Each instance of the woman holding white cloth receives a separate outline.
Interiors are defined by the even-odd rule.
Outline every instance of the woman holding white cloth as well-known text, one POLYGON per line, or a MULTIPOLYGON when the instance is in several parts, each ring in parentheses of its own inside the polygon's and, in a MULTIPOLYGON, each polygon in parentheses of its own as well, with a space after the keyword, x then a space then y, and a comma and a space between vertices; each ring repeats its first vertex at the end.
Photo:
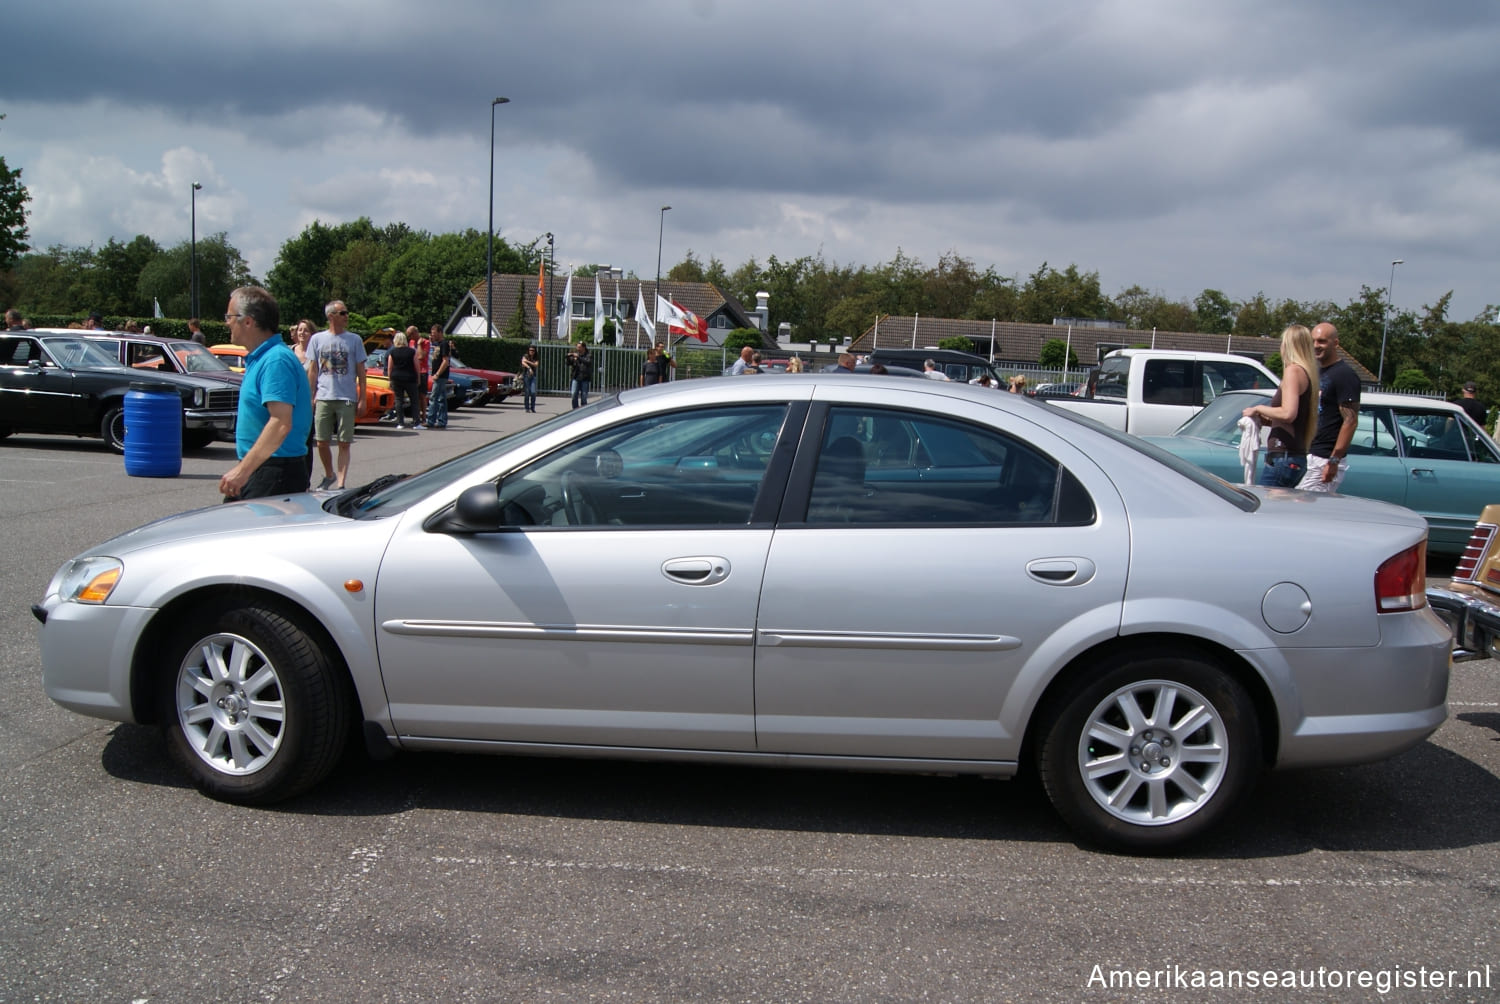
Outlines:
POLYGON ((1295 323, 1283 331, 1280 350, 1283 363, 1283 374, 1280 386, 1268 404, 1251 406, 1242 413, 1244 417, 1258 419, 1269 426, 1265 455, 1258 482, 1261 486, 1296 487, 1307 470, 1307 454, 1314 430, 1317 412, 1318 365, 1308 327, 1295 323))

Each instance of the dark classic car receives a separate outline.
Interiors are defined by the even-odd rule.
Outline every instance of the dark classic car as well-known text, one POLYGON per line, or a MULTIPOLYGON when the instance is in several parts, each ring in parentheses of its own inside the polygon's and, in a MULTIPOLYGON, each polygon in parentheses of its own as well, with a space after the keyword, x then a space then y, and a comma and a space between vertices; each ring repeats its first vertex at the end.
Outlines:
POLYGON ((197 374, 239 387, 243 380, 243 373, 233 370, 228 362, 214 353, 206 346, 193 341, 146 334, 92 331, 80 332, 70 331, 65 333, 86 337, 106 347, 120 363, 134 369, 197 374))
POLYGON ((181 395, 183 410, 183 444, 194 450, 207 445, 220 433, 233 433, 237 412, 239 388, 221 380, 190 374, 175 374, 123 366, 105 348, 78 333, 32 332, 0 334, 0 439, 15 433, 59 434, 101 438, 115 452, 124 453, 124 398, 132 386, 168 387, 181 395))

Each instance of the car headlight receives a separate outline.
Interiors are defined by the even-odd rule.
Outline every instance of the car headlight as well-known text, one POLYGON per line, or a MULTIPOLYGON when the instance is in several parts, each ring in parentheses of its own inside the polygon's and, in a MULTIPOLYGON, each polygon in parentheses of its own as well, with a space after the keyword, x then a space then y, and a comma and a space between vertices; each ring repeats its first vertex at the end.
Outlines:
POLYGON ((206 393, 201 387, 193 390, 193 407, 198 408, 204 407, 206 400, 206 393))
POLYGON ((72 559, 63 566, 55 577, 53 586, 48 593, 55 593, 62 601, 101 604, 107 600, 117 584, 123 571, 123 563, 115 558, 102 556, 72 559))

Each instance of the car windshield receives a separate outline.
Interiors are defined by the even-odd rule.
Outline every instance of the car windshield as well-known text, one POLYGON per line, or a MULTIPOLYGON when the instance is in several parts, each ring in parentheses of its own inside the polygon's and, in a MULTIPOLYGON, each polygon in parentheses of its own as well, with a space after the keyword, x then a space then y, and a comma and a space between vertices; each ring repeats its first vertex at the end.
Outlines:
POLYGON ((44 343, 47 350, 59 364, 71 368, 121 369, 122 365, 109 351, 97 343, 83 338, 59 337, 46 339, 44 343))
POLYGON ((189 373, 208 372, 216 373, 231 372, 230 368, 224 361, 209 350, 206 346, 190 341, 177 341, 170 344, 171 350, 183 364, 184 370, 189 373))
POLYGON ((1270 395, 1244 392, 1228 392, 1217 397, 1181 426, 1174 434, 1237 447, 1242 437, 1238 423, 1244 409, 1254 404, 1264 403, 1270 395))
MULTIPOLYGON (((395 515, 443 486, 456 482, 503 454, 550 433, 560 426, 618 405, 618 397, 609 394, 580 409, 569 411, 492 442, 460 456, 394 483, 362 500, 353 514, 354 518, 369 519, 395 515)), ((329 511, 335 511, 336 497, 323 506, 329 511)))

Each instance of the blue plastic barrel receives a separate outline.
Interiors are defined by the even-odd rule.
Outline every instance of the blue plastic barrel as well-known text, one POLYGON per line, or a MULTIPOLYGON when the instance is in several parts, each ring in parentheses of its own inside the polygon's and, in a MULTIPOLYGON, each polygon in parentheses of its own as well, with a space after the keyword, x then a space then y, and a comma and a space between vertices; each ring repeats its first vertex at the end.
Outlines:
POLYGON ((180 474, 182 463, 182 411, 181 398, 175 389, 136 384, 126 394, 124 404, 124 457, 126 474, 139 477, 175 477, 180 474))

